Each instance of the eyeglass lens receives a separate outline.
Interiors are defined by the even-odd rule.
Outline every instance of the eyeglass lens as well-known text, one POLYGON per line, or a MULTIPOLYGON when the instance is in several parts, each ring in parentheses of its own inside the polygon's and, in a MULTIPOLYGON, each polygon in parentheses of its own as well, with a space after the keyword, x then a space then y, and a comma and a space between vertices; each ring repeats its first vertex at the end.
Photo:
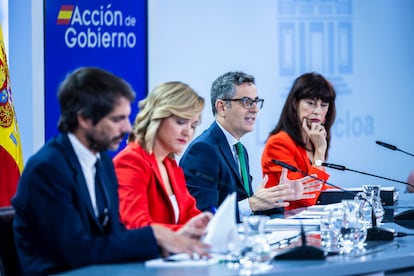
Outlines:
POLYGON ((254 100, 248 97, 244 97, 242 98, 241 99, 242 103, 244 108, 248 109, 253 107, 253 105, 255 102, 257 106, 260 110, 262 108, 264 100, 258 98, 254 100))

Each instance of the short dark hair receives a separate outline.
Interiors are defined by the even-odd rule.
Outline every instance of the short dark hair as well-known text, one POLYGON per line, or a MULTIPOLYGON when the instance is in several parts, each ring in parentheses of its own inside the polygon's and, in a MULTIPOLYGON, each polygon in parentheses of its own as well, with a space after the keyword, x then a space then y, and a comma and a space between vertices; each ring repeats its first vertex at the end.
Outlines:
POLYGON ((58 94, 58 98, 61 113, 58 124, 59 131, 64 132, 72 132, 78 127, 77 114, 80 113, 83 117, 92 119, 94 125, 101 119, 110 113, 120 98, 125 97, 132 103, 136 95, 130 85, 122 79, 107 71, 97 68, 87 67, 83 67, 77 69, 68 75, 59 87, 58 94))
POLYGON ((250 83, 255 84, 255 78, 251 75, 238 71, 233 72, 228 72, 220 76, 212 83, 211 92, 211 102, 213 115, 216 115, 217 111, 215 107, 215 104, 218 99, 229 99, 233 97, 236 93, 235 87, 244 83, 250 83))

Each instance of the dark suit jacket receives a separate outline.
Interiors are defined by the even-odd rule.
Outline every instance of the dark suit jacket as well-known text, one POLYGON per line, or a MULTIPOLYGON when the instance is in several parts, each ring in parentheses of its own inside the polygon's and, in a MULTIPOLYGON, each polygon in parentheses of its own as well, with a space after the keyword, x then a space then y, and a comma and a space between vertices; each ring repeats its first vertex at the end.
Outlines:
MULTIPOLYGON (((180 160, 180 165, 184 170, 188 188, 190 192, 196 199, 198 209, 205 211, 209 211, 211 207, 217 207, 223 202, 227 195, 235 191, 237 192, 237 200, 239 201, 248 197, 243 185, 239 170, 225 136, 215 121, 214 123, 191 143, 187 148, 180 160)), ((247 150, 245 150, 245 158, 249 172, 249 165, 247 150)), ((252 191, 251 183, 252 179, 249 173, 249 180, 250 190, 252 191)))
POLYGON ((159 256, 159 250, 151 228, 147 227, 137 230, 126 231, 124 226, 119 222, 118 207, 117 181, 111 159, 106 153, 101 154, 102 165, 105 170, 102 176, 108 196, 110 221, 105 231, 94 214, 82 169, 76 155, 66 134, 60 134, 49 142, 28 161, 18 184, 18 190, 11 203, 15 209, 14 228, 15 240, 20 261, 25 273, 31 274, 38 273, 51 273, 92 264, 118 262, 130 260, 144 260, 159 256))

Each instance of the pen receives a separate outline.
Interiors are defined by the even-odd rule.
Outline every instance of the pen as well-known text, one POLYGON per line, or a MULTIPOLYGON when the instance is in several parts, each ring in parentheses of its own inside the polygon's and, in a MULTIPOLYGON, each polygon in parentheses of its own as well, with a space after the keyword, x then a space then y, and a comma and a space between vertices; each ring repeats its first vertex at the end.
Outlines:
POLYGON ((211 206, 210 208, 210 212, 213 214, 215 214, 217 212, 217 208, 215 206, 211 206))

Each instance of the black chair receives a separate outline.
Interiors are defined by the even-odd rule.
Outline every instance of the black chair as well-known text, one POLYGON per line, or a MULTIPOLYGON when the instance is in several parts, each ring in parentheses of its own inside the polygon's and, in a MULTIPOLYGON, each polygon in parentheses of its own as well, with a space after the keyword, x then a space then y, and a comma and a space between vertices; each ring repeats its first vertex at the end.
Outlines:
POLYGON ((0 210, 0 275, 4 276, 15 275, 21 275, 22 273, 18 258, 14 241, 13 228, 14 209, 10 206, 8 207, 1 207, 0 210))

